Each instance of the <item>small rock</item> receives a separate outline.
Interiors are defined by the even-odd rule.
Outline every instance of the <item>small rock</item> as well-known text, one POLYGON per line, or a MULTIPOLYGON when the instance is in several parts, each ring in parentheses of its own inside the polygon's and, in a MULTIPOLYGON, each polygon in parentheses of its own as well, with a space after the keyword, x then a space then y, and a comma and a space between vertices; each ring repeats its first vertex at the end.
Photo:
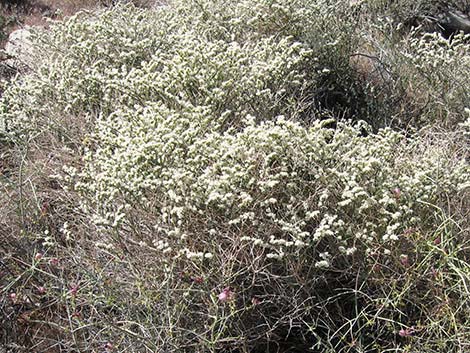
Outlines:
POLYGON ((25 27, 14 31, 9 35, 7 43, 6 43, 4 52, 8 58, 5 62, 8 66, 14 67, 23 70, 28 68, 34 61, 32 53, 31 27, 27 26, 25 27))

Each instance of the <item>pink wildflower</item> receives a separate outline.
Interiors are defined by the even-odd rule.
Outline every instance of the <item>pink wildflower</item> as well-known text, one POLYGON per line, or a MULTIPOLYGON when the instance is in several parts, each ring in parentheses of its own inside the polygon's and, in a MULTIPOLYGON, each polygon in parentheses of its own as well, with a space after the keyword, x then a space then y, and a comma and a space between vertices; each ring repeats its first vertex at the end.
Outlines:
POLYGON ((51 258, 49 261, 49 263, 50 265, 55 267, 59 265, 59 259, 57 258, 51 258))
POLYGON ((105 349, 108 351, 112 351, 114 349, 114 345, 111 343, 109 342, 105 344, 105 349))
POLYGON ((399 336, 404 337, 408 337, 412 335, 415 331, 414 327, 412 325, 412 327, 404 329, 402 329, 398 332, 399 336))
POLYGON ((78 291, 79 285, 77 284, 78 285, 73 285, 70 289, 69 293, 73 296, 77 296, 76 295, 78 291))
POLYGON ((38 252, 37 254, 36 252, 35 259, 36 260, 38 261, 42 259, 43 255, 42 253, 38 252))
POLYGON ((230 288, 231 287, 227 287, 218 295, 218 299, 222 302, 226 302, 232 300, 233 298, 234 293, 233 292, 230 288))
POLYGON ((204 279, 203 278, 199 276, 200 277, 196 277, 192 279, 194 283, 200 284, 203 283, 204 279))
POLYGON ((392 192, 395 197, 395 198, 400 199, 401 195, 401 190, 397 187, 396 189, 395 187, 392 191, 392 192))

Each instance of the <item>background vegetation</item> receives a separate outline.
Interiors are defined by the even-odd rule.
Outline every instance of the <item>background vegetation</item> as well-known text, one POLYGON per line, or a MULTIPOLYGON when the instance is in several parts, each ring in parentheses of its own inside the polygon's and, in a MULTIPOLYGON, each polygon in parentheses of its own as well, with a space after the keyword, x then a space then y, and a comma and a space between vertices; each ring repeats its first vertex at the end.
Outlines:
POLYGON ((469 240, 470 36, 461 31, 450 32, 440 24, 449 11, 468 12, 464 2, 427 1, 243 0, 176 0, 165 6, 149 8, 148 4, 121 3, 94 11, 84 11, 33 30, 29 65, 7 83, 0 101, 0 290, 0 344, 12 352, 442 352, 467 352, 470 344, 469 240))

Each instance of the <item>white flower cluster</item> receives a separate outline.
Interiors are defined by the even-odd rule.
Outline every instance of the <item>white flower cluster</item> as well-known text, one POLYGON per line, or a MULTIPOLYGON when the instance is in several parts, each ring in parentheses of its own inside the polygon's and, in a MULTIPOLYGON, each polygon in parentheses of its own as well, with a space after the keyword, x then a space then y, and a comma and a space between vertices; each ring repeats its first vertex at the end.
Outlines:
POLYGON ((411 80, 418 83, 417 89, 424 90, 430 94, 431 105, 438 110, 444 109, 458 115, 460 122, 465 115, 463 111, 468 104, 469 99, 470 79, 470 34, 459 33, 454 35, 447 40, 438 33, 427 33, 421 36, 417 31, 411 33, 410 37, 405 40, 402 44, 404 56, 411 62, 414 69, 409 75, 411 80))
MULTIPOLYGON (((409 40, 409 48, 413 51, 408 54, 419 67, 424 70, 428 70, 431 68, 446 68, 451 69, 456 66, 463 67, 468 67, 470 60, 470 49, 469 45, 470 35, 466 35, 462 33, 454 35, 450 40, 443 37, 437 32, 427 33, 421 36, 412 36, 409 40)), ((434 72, 440 72, 438 70, 434 72)))
POLYGON ((82 14, 55 28, 46 39, 45 63, 35 72, 12 85, 2 100, 2 115, 23 134, 43 127, 67 136, 69 129, 56 125, 65 114, 86 119, 94 131, 83 146, 86 167, 74 175, 79 180, 75 187, 90 201, 87 208, 99 225, 123 232, 134 228, 131 215, 140 215, 143 230, 153 237, 156 249, 166 255, 202 260, 217 256, 218 242, 242 239, 254 247, 261 247, 267 258, 282 260, 313 248, 318 256, 314 266, 321 268, 333 267, 336 256, 353 256, 366 253, 371 247, 392 246, 408 228, 432 226, 434 207, 443 195, 453 195, 469 182, 468 164, 464 161, 449 160, 443 150, 431 146, 423 151, 419 143, 389 129, 363 137, 358 127, 340 122, 334 130, 326 128, 328 122, 313 121, 309 126, 297 120, 305 100, 310 99, 320 77, 331 70, 321 64, 342 42, 341 36, 330 38, 333 32, 317 27, 329 23, 333 9, 324 1, 315 2, 278 0, 235 1, 231 6, 222 6, 222 1, 178 1, 173 9, 164 7, 153 12, 124 7, 90 18, 82 14), (317 39, 305 34, 319 33, 317 39))
MULTIPOLYGON (((355 127, 341 124, 335 131, 324 128, 320 121, 308 128, 282 117, 259 123, 252 121, 242 128, 222 132, 211 127, 214 117, 208 120, 209 112, 175 113, 160 105, 154 105, 110 116, 110 120, 100 121, 99 137, 100 147, 88 153, 88 166, 81 188, 95 197, 95 205, 109 208, 124 202, 136 205, 153 205, 152 209, 146 209, 154 223, 160 225, 160 235, 165 241, 165 246, 192 258, 203 257, 205 249, 193 248, 195 239, 200 239, 200 244, 210 244, 220 238, 238 236, 241 240, 265 248, 269 259, 282 259, 311 246, 349 257, 373 246, 393 247, 407 229, 425 227, 434 220, 430 216, 441 195, 459 192, 459 187, 470 180, 468 164, 463 161, 450 161, 437 150, 413 153, 417 147, 406 143, 405 137, 391 130, 382 130, 376 135, 362 137, 355 127), (113 133, 110 127, 120 123, 119 134, 113 133)), ((315 267, 326 268, 335 259, 331 257, 319 259, 315 267)))
MULTIPOLYGON (((98 14, 80 13, 63 23, 58 23, 35 39, 41 43, 42 61, 38 61, 36 70, 21 78, 8 89, 1 102, 3 128, 21 134, 55 128, 60 134, 69 135, 60 124, 63 115, 86 116, 92 121, 100 114, 107 116, 122 107, 144 106, 149 102, 163 102, 170 108, 180 109, 189 104, 199 107, 204 106, 225 117, 221 123, 227 126, 249 113, 259 118, 265 115, 290 114, 299 106, 304 88, 315 84, 324 66, 318 57, 329 58, 339 45, 327 45, 335 33, 324 31, 324 26, 334 20, 332 5, 325 1, 309 5, 304 1, 266 0, 246 1, 235 1, 230 7, 222 1, 177 1, 170 7, 160 7, 153 11, 138 9, 130 5, 124 5, 98 14), (315 46, 303 41, 302 33, 314 25, 319 38, 311 38, 315 46)), ((345 36, 339 28, 337 36, 345 36)))

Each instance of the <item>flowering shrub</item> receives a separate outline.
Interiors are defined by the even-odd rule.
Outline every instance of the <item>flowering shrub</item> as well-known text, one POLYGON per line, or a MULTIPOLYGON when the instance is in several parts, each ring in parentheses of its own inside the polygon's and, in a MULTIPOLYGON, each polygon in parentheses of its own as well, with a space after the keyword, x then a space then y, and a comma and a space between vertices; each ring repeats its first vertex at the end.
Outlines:
MULTIPOLYGON (((429 138, 425 131, 407 134, 383 127, 373 132, 369 123, 317 119, 330 115, 318 101, 332 97, 321 93, 347 87, 339 78, 350 75, 349 54, 353 45, 351 23, 344 19, 345 8, 332 1, 240 0, 227 5, 224 1, 182 1, 150 11, 123 5, 98 14, 81 13, 37 37, 41 59, 30 73, 11 84, 1 101, 1 115, 6 131, 22 151, 47 146, 53 151, 37 163, 33 156, 21 155, 18 198, 22 231, 45 248, 27 255, 43 265, 34 292, 42 298, 56 293, 67 310, 67 326, 77 350, 85 351, 79 343, 95 336, 102 344, 92 349, 122 349, 185 352, 270 351, 270 343, 298 337, 297 346, 322 351, 406 351, 408 339, 427 334, 419 343, 429 351, 455 348, 456 340, 439 347, 439 335, 448 337, 464 331, 469 326, 466 282, 469 277, 466 216, 456 205, 467 202, 470 173, 462 131, 469 123, 463 123, 449 141, 429 138), (60 158, 64 167, 39 180, 55 191, 52 207, 33 187, 30 204, 41 208, 26 218, 22 170, 29 166, 48 168, 60 158), (69 268, 55 255, 62 243, 73 255, 69 268), (460 314, 449 318, 436 308, 443 297, 448 299, 447 307, 460 314), (82 274, 61 282, 54 272, 59 265, 69 277, 76 269, 82 274), (62 207, 77 219, 50 215, 62 207), (445 285, 452 276, 454 286, 445 285)), ((411 41, 410 48, 423 55, 410 58, 417 67, 428 60, 419 41, 411 41)), ((10 302, 23 302, 22 286, 11 284, 10 302)), ((34 170, 28 185, 37 184, 34 170)))
POLYGON ((432 111, 427 114, 430 118, 448 120, 452 123, 461 122, 465 117, 464 110, 469 100, 470 76, 468 68, 470 64, 470 35, 458 34, 449 39, 445 39, 439 33, 431 33, 420 36, 411 36, 405 43, 404 55, 412 64, 413 70, 407 79, 419 88, 430 102, 428 110, 432 111))
POLYGON ((469 34, 455 33, 446 39, 440 32, 438 23, 432 29, 425 25, 411 24, 419 27, 409 27, 406 19, 390 15, 388 7, 396 7, 408 15, 417 16, 416 10, 422 21, 428 16, 435 21, 449 8, 454 10, 460 8, 464 11, 468 11, 468 2, 442 1, 434 1, 388 2, 390 1, 364 2, 360 7, 358 17, 367 23, 363 16, 374 16, 374 20, 365 25, 363 29, 364 40, 353 57, 353 63, 365 78, 364 83, 370 95, 377 97, 366 101, 372 105, 372 111, 376 111, 377 121, 384 115, 388 117, 381 124, 398 126, 409 129, 438 124, 442 127, 454 128, 465 118, 464 109, 468 104, 469 79, 467 67, 470 59, 469 46, 469 34), (428 15, 435 12, 440 15, 428 15))
MULTIPOLYGON (((408 141, 400 134, 388 129, 367 137, 361 136, 359 129, 346 124, 330 131, 319 121, 308 128, 282 117, 261 123, 248 116, 244 126, 218 133, 207 111, 173 112, 159 104, 114 114, 98 123, 95 147, 86 154, 88 164, 77 187, 94 198, 89 205, 99 224, 111 234, 115 232, 140 241, 155 250, 163 266, 173 265, 176 271, 201 275, 220 289, 227 285, 234 286, 242 297, 235 312, 226 317, 230 323, 223 331, 227 337, 237 337, 241 340, 257 340, 275 327, 284 327, 289 322, 302 323, 320 314, 314 310, 298 313, 299 305, 312 305, 322 297, 321 290, 332 291, 337 284, 336 274, 341 273, 344 281, 352 281, 355 271, 363 267, 371 268, 393 255, 400 258, 398 263, 405 267, 412 261, 401 253, 409 241, 409 232, 432 233, 437 225, 434 208, 447 197, 458 197, 470 180, 468 164, 463 161, 449 159, 445 149, 426 148, 408 141), (265 313, 265 321, 253 320, 253 309, 242 304, 252 296, 264 298, 265 303, 255 308, 265 313), (328 290, 316 282, 324 278, 328 290), (286 280, 279 283, 275 276, 282 276, 286 280)), ((214 308, 203 294, 188 292, 187 316, 196 315, 183 330, 193 330, 196 336, 214 334, 193 322, 205 322, 214 308)))
POLYGON ((125 219, 126 209, 133 209, 135 200, 142 204, 152 204, 155 224, 164 241, 170 243, 164 252, 204 254, 208 249, 187 249, 184 245, 202 234, 215 235, 247 225, 254 234, 241 238, 270 250, 269 258, 281 258, 288 249, 300 249, 330 237, 337 246, 329 251, 351 252, 358 246, 368 248, 375 242, 386 247, 391 246, 407 228, 425 227, 429 220, 426 204, 436 205, 441 193, 456 192, 466 180, 468 167, 464 162, 441 167, 447 156, 427 152, 417 161, 406 161, 400 151, 407 148, 403 135, 386 129, 375 135, 363 138, 355 127, 340 125, 335 132, 324 128, 320 122, 307 128, 281 117, 274 122, 256 123, 254 117, 248 117, 243 131, 238 127, 222 133, 216 132, 213 119, 208 119, 209 113, 203 110, 189 113, 169 111, 160 105, 114 114, 99 123, 95 140, 100 142, 85 157, 89 162, 84 181, 77 185, 93 194, 103 216, 99 223, 116 227, 125 219), (220 219, 222 229, 214 228, 210 219, 220 219))
POLYGON ((231 8, 216 2, 184 2, 175 4, 176 9, 158 8, 154 12, 125 6, 126 16, 121 16, 119 10, 103 12, 96 18, 84 13, 74 16, 65 23, 54 26, 50 32, 38 34, 44 57, 42 66, 8 91, 4 98, 4 119, 10 130, 18 130, 22 120, 26 122, 22 128, 32 128, 38 116, 54 116, 62 112, 78 115, 84 113, 95 116, 98 112, 107 115, 120 106, 142 105, 157 100, 171 106, 188 102, 196 106, 204 105, 219 113, 226 112, 228 121, 250 113, 260 118, 285 113, 298 114, 312 106, 316 94, 331 82, 332 68, 336 67, 335 77, 341 76, 339 62, 347 66, 351 37, 346 25, 339 26, 333 5, 323 2, 306 6, 301 2, 278 1, 274 2, 236 2, 231 8), (210 15, 198 7, 211 5, 210 15), (45 105, 32 103, 45 101, 53 103, 45 105), (324 26, 331 26, 332 31, 324 31, 324 26), (189 16, 186 11, 198 14, 189 16))

